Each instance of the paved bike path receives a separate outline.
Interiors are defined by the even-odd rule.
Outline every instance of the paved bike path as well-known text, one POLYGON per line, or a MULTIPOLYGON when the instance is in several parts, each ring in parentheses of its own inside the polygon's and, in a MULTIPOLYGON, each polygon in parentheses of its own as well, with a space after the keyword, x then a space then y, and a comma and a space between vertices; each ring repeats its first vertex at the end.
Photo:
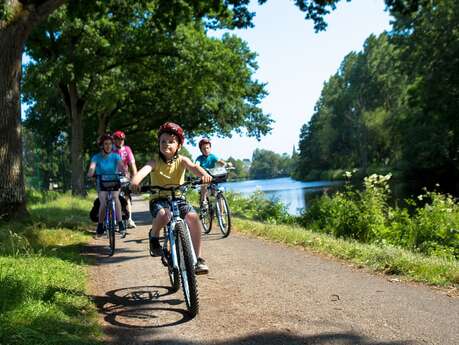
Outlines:
POLYGON ((123 241, 117 237, 117 248, 114 257, 107 257, 107 240, 95 240, 87 255, 95 255, 98 263, 90 269, 91 284, 90 289, 100 313, 107 344, 137 345, 208 344, 226 345, 247 344, 324 344, 374 345, 429 344, 448 345, 459 344, 459 299, 446 296, 444 292, 422 286, 389 281, 388 277, 370 274, 334 260, 314 255, 303 250, 233 233, 223 240, 215 228, 210 235, 203 235, 203 255, 209 263, 210 275, 198 277, 200 297, 200 314, 194 319, 188 319, 181 289, 176 293, 170 293, 168 275, 159 258, 151 258, 147 251, 147 236, 151 220, 147 202, 136 197, 134 204, 134 218, 138 225, 123 241))

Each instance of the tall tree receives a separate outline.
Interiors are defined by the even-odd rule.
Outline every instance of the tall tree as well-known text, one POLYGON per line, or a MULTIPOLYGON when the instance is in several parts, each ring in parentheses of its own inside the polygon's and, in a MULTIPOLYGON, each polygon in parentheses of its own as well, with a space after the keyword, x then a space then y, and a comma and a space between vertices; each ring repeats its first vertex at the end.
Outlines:
POLYGON ((300 136, 300 159, 294 176, 306 178, 319 178, 320 172, 326 170, 359 168, 362 174, 366 174, 369 166, 380 166, 384 162, 391 161, 397 148, 393 144, 397 142, 394 120, 398 113, 399 103, 402 96, 406 78, 398 72, 397 66, 400 65, 398 52, 394 45, 389 43, 388 34, 384 33, 378 37, 370 36, 365 42, 363 51, 358 53, 352 52, 347 55, 343 61, 338 72, 325 83, 321 96, 315 107, 315 112, 310 121, 303 129, 300 136))
POLYGON ((26 212, 22 155, 20 93, 20 83, 22 72, 21 66, 23 47, 30 33, 35 26, 57 8, 64 3, 64 0, 30 1, 5 0, 0 3, 0 129, 0 164, 2 168, 0 172, 0 206, 1 212, 0 217, 4 216, 8 218, 17 214, 21 215, 26 212))
MULTIPOLYGON (((164 120, 178 121, 189 136, 214 133, 228 136, 233 128, 246 127, 248 135, 259 137, 269 132, 271 120, 258 106, 265 94, 264 85, 252 79, 257 67, 254 54, 242 40, 234 36, 225 35, 220 39, 208 37, 199 25, 177 27, 175 33, 169 33, 163 37, 158 36, 162 46, 174 46, 173 54, 155 55, 146 55, 134 60, 120 61, 117 67, 107 71, 104 62, 97 64, 81 64, 79 69, 83 75, 96 75, 98 82, 92 86, 92 91, 80 99, 86 104, 84 115, 85 149, 93 150, 93 144, 98 134, 120 128, 127 132, 130 145, 147 152, 151 151, 151 135, 164 120)), ((75 55, 88 49, 87 45, 68 46, 51 58, 43 50, 46 45, 37 43, 44 40, 37 40, 32 63, 27 67, 24 85, 24 98, 30 105, 27 115, 29 128, 35 131, 46 130, 52 137, 57 138, 55 133, 48 130, 55 127, 56 119, 60 119, 61 129, 66 131, 74 126, 66 118, 64 109, 65 97, 56 103, 59 93, 55 85, 61 84, 61 71, 73 68, 62 62, 69 59, 68 54, 75 55), (59 62, 64 65, 56 71, 55 67, 59 62)), ((131 42, 130 46, 141 45, 144 40, 131 42)), ((77 80, 77 85, 84 85, 84 80, 77 80)))
POLYGON ((450 192, 459 193, 459 122, 459 77, 459 7, 457 1, 451 0, 425 2, 416 12, 396 14, 396 20, 392 34, 393 41, 401 51, 402 64, 401 69, 407 76, 409 83, 397 123, 397 127, 402 147, 401 167, 405 176, 410 179, 420 180, 421 186, 431 186, 438 182, 450 192))

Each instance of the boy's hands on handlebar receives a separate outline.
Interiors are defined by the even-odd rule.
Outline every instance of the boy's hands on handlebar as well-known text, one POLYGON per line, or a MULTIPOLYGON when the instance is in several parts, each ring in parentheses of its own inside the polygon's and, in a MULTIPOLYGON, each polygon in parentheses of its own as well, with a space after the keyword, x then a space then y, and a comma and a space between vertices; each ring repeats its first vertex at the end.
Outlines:
POLYGON ((205 174, 201 176, 201 182, 204 184, 209 184, 212 180, 212 176, 209 175, 209 174, 205 174))

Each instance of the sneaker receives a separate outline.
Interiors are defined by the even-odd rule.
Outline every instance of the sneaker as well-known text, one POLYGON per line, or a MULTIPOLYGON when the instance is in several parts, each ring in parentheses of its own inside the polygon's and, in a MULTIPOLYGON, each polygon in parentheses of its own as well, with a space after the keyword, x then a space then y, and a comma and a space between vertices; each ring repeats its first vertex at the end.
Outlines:
POLYGON ((118 224, 120 234, 121 238, 125 238, 127 233, 126 228, 126 227, 123 221, 120 221, 118 224))
POLYGON ((128 219, 127 222, 127 228, 136 228, 136 224, 135 223, 132 219, 128 219))
POLYGON ((195 274, 197 275, 208 274, 209 270, 205 260, 203 258, 199 257, 198 256, 197 261, 195 268, 195 274))
POLYGON ((104 228, 103 223, 98 223, 96 230, 96 235, 95 237, 97 238, 101 238, 104 234, 104 228))
POLYGON ((162 255, 162 247, 157 237, 150 237, 149 242, 149 247, 150 255, 153 257, 157 257, 162 255))

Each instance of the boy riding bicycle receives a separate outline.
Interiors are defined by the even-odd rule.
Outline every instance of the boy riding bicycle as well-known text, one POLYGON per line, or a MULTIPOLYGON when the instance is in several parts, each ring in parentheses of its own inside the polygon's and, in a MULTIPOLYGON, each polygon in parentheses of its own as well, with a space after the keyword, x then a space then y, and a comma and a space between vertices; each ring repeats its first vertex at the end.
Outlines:
MULTIPOLYGON (((150 175, 151 184, 165 187, 173 185, 179 185, 185 183, 185 171, 187 170, 200 177, 203 183, 210 183, 212 178, 206 171, 186 157, 178 153, 184 142, 184 134, 182 128, 176 124, 171 122, 167 122, 160 126, 158 133, 159 147, 159 153, 143 167, 138 172, 131 181, 131 186, 137 190, 140 183, 147 175, 150 175)), ((153 256, 160 256, 162 252, 159 236, 161 229, 167 225, 171 217, 168 201, 164 200, 166 195, 160 192, 154 195, 150 201, 150 209, 153 219, 149 237, 150 243, 150 254, 153 256)), ((208 268, 206 262, 201 256, 201 224, 198 215, 191 205, 184 199, 179 204, 181 216, 186 222, 189 227, 195 253, 197 257, 196 274, 204 274, 208 273, 208 268)))
MULTIPOLYGON (((213 154, 211 153, 212 149, 211 141, 206 138, 202 138, 199 143, 199 148, 202 154, 196 158, 196 163, 205 169, 211 169, 215 168, 217 164, 224 166, 226 165, 231 166, 230 162, 227 163, 223 160, 218 158, 213 154)), ((202 185, 200 192, 200 201, 202 210, 206 210, 208 205, 207 204, 207 193, 208 185, 202 185)))

